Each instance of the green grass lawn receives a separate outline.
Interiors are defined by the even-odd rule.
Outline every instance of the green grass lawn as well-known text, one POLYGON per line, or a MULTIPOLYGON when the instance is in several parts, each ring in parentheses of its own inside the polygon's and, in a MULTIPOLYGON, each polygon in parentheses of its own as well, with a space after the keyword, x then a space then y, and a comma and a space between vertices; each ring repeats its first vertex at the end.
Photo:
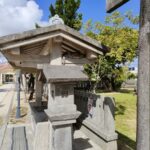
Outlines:
POLYGON ((115 116, 116 130, 118 132, 119 138, 118 142, 119 150, 133 150, 135 149, 136 131, 136 95, 131 91, 122 91, 124 92, 104 93, 104 95, 111 96, 115 98, 116 106, 115 116))

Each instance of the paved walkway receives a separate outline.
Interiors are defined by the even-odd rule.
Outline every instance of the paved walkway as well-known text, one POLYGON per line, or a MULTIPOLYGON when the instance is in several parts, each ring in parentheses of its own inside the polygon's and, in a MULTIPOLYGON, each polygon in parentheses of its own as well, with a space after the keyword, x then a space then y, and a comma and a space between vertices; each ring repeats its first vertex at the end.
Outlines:
MULTIPOLYGON (((12 126, 7 125, 9 126, 7 127, 3 143, 1 149, 2 150, 33 150, 33 142, 34 144, 33 136, 30 131, 30 126, 26 125, 22 125, 12 126)), ((74 132, 73 149, 74 150, 102 150, 99 146, 90 140, 84 133, 79 130, 77 130, 74 132)), ((45 150, 44 148, 43 150, 45 150)))
POLYGON ((1 150, 33 150, 32 143, 33 145, 33 139, 31 139, 32 136, 29 131, 28 126, 24 125, 17 125, 9 126, 8 124, 4 138, 3 143, 1 147, 1 150))
POLYGON ((14 94, 14 84, 6 84, 1 86, 0 87, 0 117, 4 119, 4 121, 7 117, 9 112, 10 107, 11 107, 13 102, 11 102, 15 99, 13 98, 14 94))
POLYGON ((4 99, 4 98, 9 91, 12 90, 12 89, 14 85, 15 84, 3 84, 5 85, 1 85, 0 88, 0 104, 4 99))

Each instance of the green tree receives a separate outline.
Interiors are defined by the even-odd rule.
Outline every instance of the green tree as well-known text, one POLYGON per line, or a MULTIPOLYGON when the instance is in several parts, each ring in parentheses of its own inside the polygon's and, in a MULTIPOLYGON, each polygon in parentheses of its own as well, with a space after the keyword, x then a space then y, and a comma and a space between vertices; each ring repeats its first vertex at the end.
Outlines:
POLYGON ((52 4, 51 4, 49 8, 50 14, 51 14, 50 17, 55 16, 53 15, 58 14, 64 21, 64 23, 72 28, 77 29, 75 30, 80 30, 82 25, 82 14, 77 12, 78 8, 79 10, 80 4, 80 0, 56 0, 55 5, 54 7, 52 4))
POLYGON ((101 56, 100 55, 94 64, 86 64, 84 67, 84 69, 86 73, 94 84, 93 83, 93 87, 92 89, 95 94, 96 90, 96 89, 99 82, 103 82, 102 81, 105 77, 107 73, 107 75, 108 77, 110 73, 111 74, 112 69, 111 67, 105 58, 106 57, 101 56))
MULTIPOLYGON (((120 87, 122 83, 126 78, 124 75, 126 70, 124 66, 127 62, 131 62, 137 56, 137 52, 136 52, 138 45, 138 31, 137 29, 130 26, 125 25, 127 21, 131 22, 131 25, 136 24, 138 24, 138 16, 134 17, 130 12, 128 12, 124 15, 123 15, 118 12, 115 12, 111 15, 106 17, 105 22, 105 23, 96 22, 94 25, 91 20, 88 21, 85 26, 85 34, 99 41, 103 44, 109 47, 111 50, 109 53, 104 56, 106 60, 106 61, 111 67, 111 76, 110 73, 108 78, 111 83, 111 86, 113 90, 115 90, 120 87)), ((107 75, 107 73, 105 77, 106 79, 107 75)))

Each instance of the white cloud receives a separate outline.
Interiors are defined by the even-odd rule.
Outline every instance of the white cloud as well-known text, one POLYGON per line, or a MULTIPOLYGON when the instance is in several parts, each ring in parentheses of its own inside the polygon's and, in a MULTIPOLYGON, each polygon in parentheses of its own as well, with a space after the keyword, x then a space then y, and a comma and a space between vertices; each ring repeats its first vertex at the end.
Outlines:
POLYGON ((0 0, 0 5, 5 6, 24 6, 26 4, 27 0, 0 0))
POLYGON ((0 36, 6 35, 14 33, 20 32, 31 29, 35 28, 35 23, 37 23, 47 25, 47 23, 46 22, 42 22, 41 19, 43 15, 43 11, 41 10, 36 2, 32 0, 0 0, 0 36))

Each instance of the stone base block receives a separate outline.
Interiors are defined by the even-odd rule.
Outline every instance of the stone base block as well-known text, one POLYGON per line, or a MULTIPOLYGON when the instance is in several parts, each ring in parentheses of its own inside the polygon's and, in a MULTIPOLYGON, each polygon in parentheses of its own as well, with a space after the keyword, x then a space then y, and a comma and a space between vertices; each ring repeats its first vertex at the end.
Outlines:
POLYGON ((72 124, 76 122, 76 120, 79 116, 81 113, 78 111, 68 113, 64 112, 58 113, 59 112, 55 113, 53 112, 49 109, 45 110, 45 112, 47 115, 49 119, 50 127, 50 132, 51 130, 50 137, 50 150, 72 150, 72 136, 73 138, 72 124))
POLYGON ((53 139, 52 146, 53 144, 52 150, 72 150, 72 125, 70 124, 66 125, 60 126, 53 126, 53 137, 52 141, 53 139))
POLYGON ((81 131, 94 142, 100 146, 103 150, 117 150, 117 140, 116 139, 109 141, 107 141, 101 137, 97 134, 93 132, 93 131, 86 127, 87 126, 82 125, 81 127, 81 131))

